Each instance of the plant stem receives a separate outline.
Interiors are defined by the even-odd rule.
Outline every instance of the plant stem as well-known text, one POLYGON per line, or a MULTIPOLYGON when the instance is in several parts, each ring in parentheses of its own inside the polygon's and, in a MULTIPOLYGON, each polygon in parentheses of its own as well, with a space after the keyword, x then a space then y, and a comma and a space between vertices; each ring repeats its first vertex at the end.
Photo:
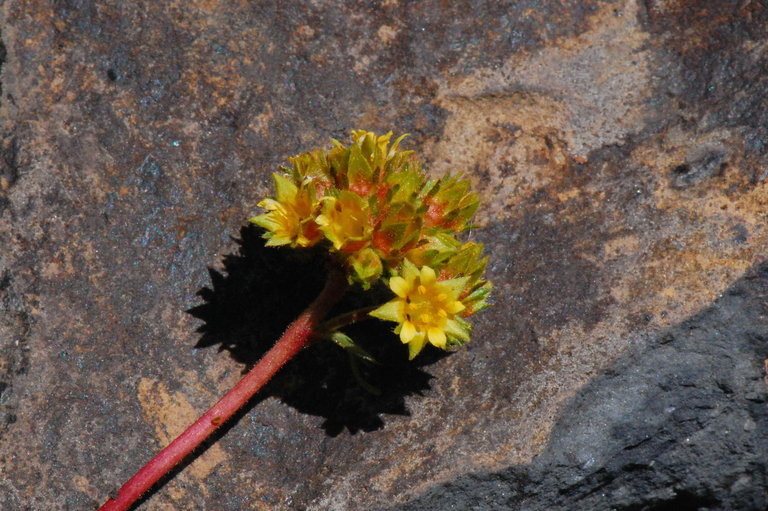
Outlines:
POLYGON ((354 310, 334 317, 320 324, 317 329, 318 333, 331 332, 338 329, 358 322, 363 320, 374 319, 367 314, 380 306, 381 305, 375 305, 354 310))
POLYGON ((329 272, 328 280, 320 294, 290 326, 276 343, 244 377, 212 407, 183 433, 159 453, 120 488, 116 499, 109 499, 98 511, 126 511, 132 506, 163 477, 190 454, 205 440, 240 409, 261 389, 282 366, 303 348, 312 342, 317 325, 342 296, 347 286, 345 277, 339 269, 333 267, 329 272))

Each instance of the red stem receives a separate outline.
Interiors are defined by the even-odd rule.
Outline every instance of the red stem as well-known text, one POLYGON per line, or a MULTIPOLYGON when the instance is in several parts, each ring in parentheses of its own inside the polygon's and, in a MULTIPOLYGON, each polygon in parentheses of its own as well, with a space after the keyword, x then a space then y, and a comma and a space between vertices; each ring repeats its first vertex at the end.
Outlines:
POLYGON ((324 288, 320 294, 308 307, 288 328, 280 339, 244 377, 212 407, 183 433, 159 453, 120 488, 116 499, 109 499, 98 511, 125 511, 131 508, 143 495, 241 408, 261 389, 282 366, 303 348, 311 343, 315 327, 338 301, 346 290, 346 281, 343 274, 334 268, 330 272, 324 288))

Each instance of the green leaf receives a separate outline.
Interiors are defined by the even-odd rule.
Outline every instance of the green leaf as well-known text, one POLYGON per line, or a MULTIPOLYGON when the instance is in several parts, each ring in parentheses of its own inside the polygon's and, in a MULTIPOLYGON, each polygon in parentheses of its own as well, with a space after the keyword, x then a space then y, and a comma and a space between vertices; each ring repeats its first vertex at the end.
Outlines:
POLYGON ((372 363, 378 363, 373 356, 372 356, 365 350, 356 343, 347 335, 339 331, 335 331, 330 334, 330 339, 338 345, 357 357, 372 363))

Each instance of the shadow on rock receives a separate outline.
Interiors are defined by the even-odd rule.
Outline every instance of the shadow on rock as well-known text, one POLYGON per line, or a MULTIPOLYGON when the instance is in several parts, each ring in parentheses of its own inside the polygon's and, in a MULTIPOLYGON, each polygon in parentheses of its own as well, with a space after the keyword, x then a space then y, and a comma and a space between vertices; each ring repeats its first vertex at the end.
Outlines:
MULTIPOLYGON (((391 326, 370 319, 343 330, 374 356, 378 364, 352 360, 347 352, 330 342, 321 341, 298 354, 261 391, 257 400, 274 395, 301 412, 324 417, 323 427, 329 435, 336 436, 346 428, 352 433, 377 430, 384 426, 381 414, 408 415, 404 397, 428 390, 431 376, 421 369, 445 355, 436 351, 425 351, 415 363, 407 361, 407 350, 391 332, 391 326)), ((265 247, 259 228, 248 226, 241 229, 238 253, 225 256, 223 273, 209 268, 212 284, 197 293, 206 302, 191 309, 187 313, 206 322, 199 330, 203 334, 196 346, 200 348, 217 345, 249 368, 271 347, 289 325, 320 292, 326 275, 324 251, 265 247)), ((330 315, 386 301, 388 297, 385 288, 369 292, 350 292, 330 315)))

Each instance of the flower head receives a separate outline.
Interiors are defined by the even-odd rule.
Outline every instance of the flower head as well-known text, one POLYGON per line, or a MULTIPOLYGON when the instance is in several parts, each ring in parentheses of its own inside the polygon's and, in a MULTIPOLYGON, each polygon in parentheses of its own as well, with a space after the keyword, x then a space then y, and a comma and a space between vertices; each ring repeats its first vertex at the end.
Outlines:
POLYGON ((334 139, 331 150, 316 149, 290 158, 290 165, 274 175, 276 194, 258 203, 266 212, 250 220, 266 230, 267 245, 289 245, 293 247, 326 246, 332 258, 346 271, 349 282, 367 289, 389 276, 388 285, 395 297, 371 313, 374 317, 398 323, 394 332, 409 346, 410 358, 415 357, 427 343, 444 349, 469 341, 470 325, 464 318, 486 307, 492 284, 483 280, 487 259, 482 254, 482 243, 460 243, 456 236, 466 230, 479 202, 467 179, 451 175, 438 180, 428 179, 414 153, 400 148, 404 135, 392 141, 392 132, 379 136, 371 132, 356 129, 348 146, 334 139))
POLYGON ((266 209, 267 213, 254 217, 250 221, 266 229, 267 246, 290 245, 296 247, 307 247, 315 244, 321 239, 322 235, 315 220, 315 211, 317 207, 314 187, 310 185, 300 187, 286 177, 280 174, 274 174, 276 193, 275 199, 267 198, 259 202, 259 207, 266 209))
POLYGON ((345 190, 341 190, 336 197, 330 196, 325 198, 321 214, 316 218, 316 222, 329 241, 333 244, 335 250, 346 252, 353 252, 363 248, 369 243, 371 230, 368 204, 358 194, 345 190))
POLYGON ((452 344, 462 344, 469 340, 470 325, 458 315, 467 308, 460 299, 469 278, 463 277, 445 280, 438 280, 435 270, 428 266, 418 268, 406 259, 403 265, 402 275, 396 275, 390 278, 389 287, 395 293, 396 297, 369 314, 383 320, 397 322, 395 330, 402 342, 409 344, 409 356, 412 360, 423 348, 427 341, 436 347, 445 348, 452 344))

